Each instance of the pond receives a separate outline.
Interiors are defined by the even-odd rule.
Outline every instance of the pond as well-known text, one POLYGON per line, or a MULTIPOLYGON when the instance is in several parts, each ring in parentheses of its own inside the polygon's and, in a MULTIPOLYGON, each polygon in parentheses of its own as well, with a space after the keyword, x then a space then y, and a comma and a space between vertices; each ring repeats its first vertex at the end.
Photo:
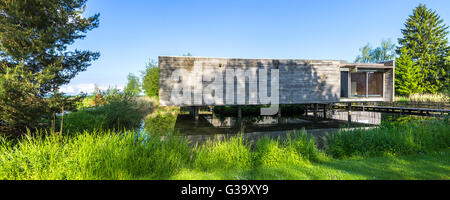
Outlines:
POLYGON ((288 131, 300 131, 304 128, 309 135, 318 138, 324 138, 325 135, 336 132, 340 129, 365 128, 373 128, 383 123, 387 123, 397 121, 408 120, 424 117, 375 112, 351 111, 351 123, 348 122, 348 111, 338 111, 334 110, 327 113, 327 119, 323 118, 323 114, 319 113, 315 118, 311 113, 308 115, 270 116, 245 116, 240 119, 234 116, 224 116, 213 114, 204 114, 199 116, 198 120, 187 114, 170 115, 160 116, 156 118, 148 118, 144 121, 142 129, 149 134, 157 132, 163 132, 172 131, 179 135, 186 137, 189 140, 199 143, 212 139, 221 139, 241 133, 249 140, 256 140, 264 136, 277 137, 284 137, 288 131))

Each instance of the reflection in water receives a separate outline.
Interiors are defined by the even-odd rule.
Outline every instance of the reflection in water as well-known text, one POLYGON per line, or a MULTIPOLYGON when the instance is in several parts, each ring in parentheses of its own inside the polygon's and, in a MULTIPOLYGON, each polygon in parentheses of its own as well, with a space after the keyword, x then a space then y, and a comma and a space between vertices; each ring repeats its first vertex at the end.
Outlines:
POLYGON ((244 137, 250 141, 255 141, 264 136, 277 137, 284 137, 286 133, 293 130, 298 131, 303 129, 307 130, 308 135, 317 137, 316 143, 320 149, 323 145, 327 134, 337 132, 338 129, 344 128, 365 127, 370 128, 388 122, 395 122, 395 123, 426 118, 424 117, 374 112, 354 111, 351 112, 351 123, 348 123, 348 111, 329 111, 327 114, 328 119, 323 119, 323 113, 317 113, 316 118, 312 115, 288 116, 279 117, 273 116, 244 117, 240 119, 236 117, 213 115, 200 115, 199 120, 195 120, 192 116, 188 115, 175 114, 165 115, 160 114, 149 117, 144 122, 142 127, 144 132, 148 134, 163 135, 171 132, 175 132, 180 135, 184 136, 194 144, 205 142, 210 139, 220 139, 240 133, 244 133, 244 137))
MULTIPOLYGON (((351 111, 351 121, 357 123, 369 124, 374 125, 380 125, 382 120, 382 113, 378 112, 373 112, 355 111, 351 111)), ((336 112, 331 112, 331 118, 337 120, 348 120, 348 111, 334 111, 336 112)))
POLYGON ((363 127, 377 125, 381 124, 381 113, 367 112, 352 112, 352 123, 349 124, 347 120, 348 112, 330 112, 327 115, 331 118, 327 119, 323 119, 323 117, 319 115, 315 118, 312 116, 282 116, 284 117, 270 116, 244 117, 240 119, 236 117, 227 117, 215 115, 201 115, 197 121, 188 115, 179 115, 176 121, 175 128, 181 135, 203 135, 226 134, 248 133, 257 132, 284 131, 307 129, 305 130, 321 129, 337 129, 347 127, 363 127))

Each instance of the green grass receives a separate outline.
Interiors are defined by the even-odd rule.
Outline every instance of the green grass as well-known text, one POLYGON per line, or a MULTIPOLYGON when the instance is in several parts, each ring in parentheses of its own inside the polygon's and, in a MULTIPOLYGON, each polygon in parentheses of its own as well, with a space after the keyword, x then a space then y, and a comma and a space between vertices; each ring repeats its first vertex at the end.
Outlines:
POLYGON ((377 128, 368 130, 362 130, 343 131, 338 134, 332 134, 327 138, 326 153, 336 158, 346 158, 356 156, 360 156, 369 157, 387 155, 404 155, 416 153, 432 152, 441 149, 446 148, 450 146, 450 136, 449 129, 450 125, 447 118, 443 120, 419 120, 402 123, 384 124, 377 128))
POLYGON ((449 163, 450 159, 449 138, 449 125, 447 119, 423 122, 408 122, 402 125, 398 124, 383 127, 378 130, 363 132, 357 131, 341 133, 329 144, 326 152, 318 151, 313 139, 308 137, 305 131, 289 133, 287 138, 273 139, 266 137, 252 145, 244 141, 241 136, 228 138, 220 142, 208 142, 203 145, 191 147, 184 139, 174 136, 159 137, 150 135, 146 136, 132 131, 121 133, 102 131, 94 131, 68 135, 62 137, 57 134, 44 136, 26 137, 19 139, 10 139, 0 136, 0 179, 20 179, 31 180, 40 179, 73 180, 120 179, 263 179, 375 179, 449 179, 450 170, 449 163), (328 148, 349 147, 341 160, 328 148), (420 151, 402 151, 398 154, 385 147, 411 147, 412 146, 420 151), (364 153, 364 144, 376 153, 364 153), (434 147, 428 146, 438 141, 443 140, 434 147), (394 139, 385 138, 391 134, 394 139))
POLYGON ((169 178, 173 180, 450 180, 450 150, 444 150, 442 151, 425 154, 417 154, 405 156, 386 156, 356 160, 337 160, 333 159, 329 161, 321 163, 310 163, 284 164, 274 167, 269 167, 265 166, 248 169, 222 170, 212 171, 204 171, 193 169, 184 169, 169 178))

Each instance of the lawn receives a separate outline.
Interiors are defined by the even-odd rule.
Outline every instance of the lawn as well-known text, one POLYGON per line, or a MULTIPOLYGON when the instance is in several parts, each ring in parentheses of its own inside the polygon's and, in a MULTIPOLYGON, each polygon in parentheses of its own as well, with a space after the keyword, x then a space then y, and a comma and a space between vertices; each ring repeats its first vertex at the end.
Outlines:
POLYGON ((321 163, 283 164, 276 167, 259 167, 251 169, 239 170, 221 170, 208 172, 188 169, 184 169, 169 179, 176 180, 270 180, 450 180, 450 149, 437 152, 424 154, 418 154, 403 156, 386 156, 364 159, 336 160, 334 159, 327 162, 321 163))

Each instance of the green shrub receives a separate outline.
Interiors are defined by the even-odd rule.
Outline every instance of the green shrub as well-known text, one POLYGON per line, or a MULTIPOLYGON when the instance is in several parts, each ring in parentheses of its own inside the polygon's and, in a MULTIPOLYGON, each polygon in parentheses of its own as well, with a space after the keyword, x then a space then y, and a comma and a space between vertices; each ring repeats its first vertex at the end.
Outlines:
MULTIPOLYGON (((68 115, 64 116, 63 128, 64 132, 68 132, 73 133, 82 131, 105 130, 112 130, 135 129, 140 127, 144 114, 140 108, 140 104, 137 103, 134 98, 124 93, 117 92, 104 95, 107 102, 107 104, 79 110, 68 115)), ((55 128, 59 129, 59 124, 57 124, 55 128)), ((59 123, 60 123, 60 120, 55 120, 59 123)))
POLYGON ((92 107, 94 104, 94 103, 96 96, 93 95, 85 97, 82 101, 81 101, 76 104, 76 109, 80 109, 92 107))

